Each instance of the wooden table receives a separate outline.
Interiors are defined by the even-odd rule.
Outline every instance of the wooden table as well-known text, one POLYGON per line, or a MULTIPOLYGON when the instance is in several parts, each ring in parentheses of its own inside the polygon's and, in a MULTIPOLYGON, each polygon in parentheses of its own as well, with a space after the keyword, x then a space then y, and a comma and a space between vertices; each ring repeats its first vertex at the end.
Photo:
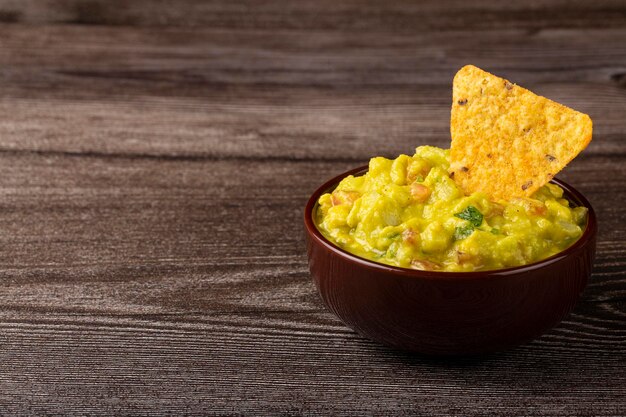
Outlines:
POLYGON ((626 5, 622 0, 585 2, 539 1, 495 5, 485 1, 399 1, 203 2, 29 0, 0 3, 0 414, 72 414, 403 415, 426 414, 453 415, 626 415, 626 5), (304 248, 302 213, 307 196, 325 179, 378 155, 394 156, 424 144, 448 146, 452 75, 456 70, 470 62, 591 115, 594 121, 594 142, 559 176, 582 191, 596 208, 600 225, 597 259, 592 280, 570 318, 534 343, 487 357, 438 360, 389 350, 355 334, 324 309, 310 279, 304 248))

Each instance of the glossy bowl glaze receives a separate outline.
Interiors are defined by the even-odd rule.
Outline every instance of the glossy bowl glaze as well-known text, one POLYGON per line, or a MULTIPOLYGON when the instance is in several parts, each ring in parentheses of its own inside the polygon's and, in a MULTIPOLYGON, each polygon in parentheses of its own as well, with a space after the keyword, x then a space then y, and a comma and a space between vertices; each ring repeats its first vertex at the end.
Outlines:
POLYGON ((331 311, 348 326, 364 336, 387 345, 404 350, 435 355, 466 355, 492 352, 512 347, 529 341, 539 336, 560 322, 573 308, 590 278, 595 252, 597 225, 595 214, 589 202, 572 187, 558 180, 552 180, 565 190, 564 196, 575 205, 589 208, 587 225, 580 239, 564 251, 542 261, 520 267, 478 272, 444 272, 412 270, 376 263, 346 252, 329 241, 319 231, 312 220, 319 196, 334 189, 343 178, 349 175, 362 175, 368 167, 360 167, 335 177, 318 188, 309 199, 304 214, 310 272, 322 299, 331 311))

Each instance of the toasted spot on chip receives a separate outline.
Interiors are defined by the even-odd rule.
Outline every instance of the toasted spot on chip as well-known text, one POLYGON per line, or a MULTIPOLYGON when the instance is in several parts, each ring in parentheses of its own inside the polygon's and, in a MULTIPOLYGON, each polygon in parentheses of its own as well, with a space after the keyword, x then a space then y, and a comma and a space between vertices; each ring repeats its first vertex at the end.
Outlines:
POLYGON ((473 66, 469 65, 462 68, 455 76, 453 86, 453 104, 451 114, 451 131, 450 172, 455 172, 454 179, 468 195, 479 190, 495 200, 529 196, 551 179, 590 143, 592 135, 592 122, 588 115, 578 112, 473 66))

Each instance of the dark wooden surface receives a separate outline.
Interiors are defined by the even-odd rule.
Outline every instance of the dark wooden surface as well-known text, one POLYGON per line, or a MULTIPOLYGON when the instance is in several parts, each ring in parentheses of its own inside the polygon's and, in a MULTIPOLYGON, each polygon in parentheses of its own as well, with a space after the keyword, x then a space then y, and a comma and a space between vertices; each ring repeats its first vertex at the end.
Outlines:
POLYGON ((57 0, 0 1, 0 415, 32 414, 443 415, 626 415, 626 4, 622 1, 445 2, 355 1, 254 2, 57 0), (592 281, 572 315, 557 328, 531 344, 488 357, 438 360, 392 351, 355 335, 324 309, 309 278, 303 242, 302 209, 309 194, 324 180, 375 155, 395 156, 424 143, 447 147, 452 76, 466 63, 478 65, 591 115, 594 121, 594 142, 559 176, 581 190, 596 208, 600 225, 597 259, 592 281))

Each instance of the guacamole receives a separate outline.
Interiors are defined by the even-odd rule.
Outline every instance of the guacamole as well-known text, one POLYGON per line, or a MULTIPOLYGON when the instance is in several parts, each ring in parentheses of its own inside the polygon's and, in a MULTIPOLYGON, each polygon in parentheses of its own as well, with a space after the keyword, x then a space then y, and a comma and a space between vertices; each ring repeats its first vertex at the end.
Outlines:
POLYGON ((343 179, 333 192, 321 195, 314 220, 318 228, 327 239, 350 253, 374 261, 400 267, 424 270, 457 271, 490 270, 524 265, 544 259, 565 249, 581 237, 586 221, 587 208, 583 207, 571 207, 559 186, 549 183, 540 188, 529 198, 515 198, 508 201, 490 201, 484 193, 464 194, 449 173, 449 151, 429 146, 417 147, 414 156, 402 155, 393 160, 377 157, 370 159, 368 172, 362 176, 349 176, 343 179))

